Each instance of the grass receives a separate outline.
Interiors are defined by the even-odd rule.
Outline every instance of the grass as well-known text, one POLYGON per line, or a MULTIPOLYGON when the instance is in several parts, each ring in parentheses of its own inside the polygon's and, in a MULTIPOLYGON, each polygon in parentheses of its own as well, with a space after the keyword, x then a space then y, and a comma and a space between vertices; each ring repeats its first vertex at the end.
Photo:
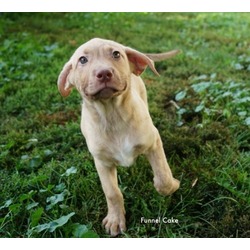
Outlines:
POLYGON ((249 40, 250 18, 248 14, 240 13, 62 13, 3 13, 0 20, 0 102, 1 106, 0 121, 0 237, 108 237, 101 226, 101 222, 106 213, 106 203, 93 162, 80 131, 80 97, 75 90, 68 98, 64 99, 58 94, 56 83, 58 74, 77 46, 93 37, 101 37, 112 39, 142 51, 151 52, 161 52, 177 48, 182 50, 182 54, 173 59, 156 64, 161 77, 157 78, 148 70, 142 75, 147 85, 151 116, 161 135, 169 163, 176 178, 181 180, 181 189, 170 197, 162 197, 155 191, 152 181, 153 176, 150 166, 144 157, 139 157, 135 164, 129 168, 119 168, 119 185, 124 195, 128 230, 122 237, 250 237, 250 163, 249 100, 250 96, 249 81, 250 59, 249 40), (149 224, 141 223, 141 217, 148 218, 164 217, 178 219, 178 223, 163 223, 149 224))

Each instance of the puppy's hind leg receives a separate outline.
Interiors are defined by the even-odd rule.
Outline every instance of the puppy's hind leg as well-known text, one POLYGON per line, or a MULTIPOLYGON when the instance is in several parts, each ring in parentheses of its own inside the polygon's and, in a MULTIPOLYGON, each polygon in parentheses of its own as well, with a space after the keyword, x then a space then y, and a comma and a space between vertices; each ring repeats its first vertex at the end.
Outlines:
POLYGON ((156 140, 154 144, 148 151, 146 154, 146 156, 150 163, 152 167, 154 174, 154 185, 156 189, 160 194, 165 195, 169 195, 173 193, 179 188, 180 184, 180 183, 177 179, 173 178, 173 176, 170 168, 167 162, 162 143, 162 142, 159 134, 157 130, 157 136, 156 140))
POLYGON ((117 175, 117 171, 116 167, 110 167, 102 166, 101 161, 95 159, 95 163, 101 182, 103 190, 105 194, 108 208, 108 214, 104 219, 102 223, 105 228, 107 233, 111 234, 112 236, 116 236, 126 230, 125 212, 123 196, 118 186, 117 175))

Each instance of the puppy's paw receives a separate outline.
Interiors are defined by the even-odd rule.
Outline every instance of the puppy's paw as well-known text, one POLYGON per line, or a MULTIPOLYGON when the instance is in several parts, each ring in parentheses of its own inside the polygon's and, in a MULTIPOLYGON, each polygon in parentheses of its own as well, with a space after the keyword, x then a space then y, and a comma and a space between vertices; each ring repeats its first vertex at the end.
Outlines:
POLYGON ((158 193, 162 194, 163 195, 170 195, 175 192, 175 191, 179 189, 180 183, 181 182, 174 178, 170 181, 163 181, 154 179, 154 185, 158 193))
POLYGON ((125 216, 122 214, 116 214, 108 213, 108 214, 104 219, 102 223, 102 224, 105 228, 106 232, 107 233, 114 237, 126 231, 126 225, 125 216))

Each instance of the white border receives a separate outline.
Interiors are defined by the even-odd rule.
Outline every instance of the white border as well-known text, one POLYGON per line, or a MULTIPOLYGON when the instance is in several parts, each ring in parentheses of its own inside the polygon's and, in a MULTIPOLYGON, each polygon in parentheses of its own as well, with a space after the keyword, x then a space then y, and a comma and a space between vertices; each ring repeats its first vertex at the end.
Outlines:
POLYGON ((1 246, 7 249, 30 250, 58 249, 62 250, 77 249, 97 249, 108 250, 117 249, 121 250, 134 249, 152 250, 157 248, 161 249, 190 250, 198 250, 202 249, 206 250, 213 249, 221 249, 234 250, 240 247, 249 245, 249 239, 209 239, 205 238, 193 239, 195 238, 189 239, 185 238, 181 239, 166 238, 164 239, 160 238, 156 239, 120 239, 118 238, 94 239, 41 239, 37 238, 29 239, 0 239, 1 246))
POLYGON ((135 12, 205 12, 250 12, 250 0, 176 0, 0 0, 0 12, 135 12))
MULTIPOLYGON (((132 11, 141 12, 226 12, 250 12, 250 1, 246 0, 195 0, 107 0, 21 0, 0 0, 0 11, 3 12, 93 12, 128 12, 132 11)), ((159 245, 160 249, 163 245, 169 249, 190 249, 194 250, 203 248, 208 249, 217 249, 221 248, 232 249, 236 249, 240 246, 244 246, 249 245, 249 239, 161 239, 88 239, 1 239, 0 244, 3 248, 10 249, 15 248, 20 250, 39 249, 73 249, 81 247, 94 249, 97 247, 103 250, 115 248, 122 250, 132 246, 141 249, 153 249, 159 245)))

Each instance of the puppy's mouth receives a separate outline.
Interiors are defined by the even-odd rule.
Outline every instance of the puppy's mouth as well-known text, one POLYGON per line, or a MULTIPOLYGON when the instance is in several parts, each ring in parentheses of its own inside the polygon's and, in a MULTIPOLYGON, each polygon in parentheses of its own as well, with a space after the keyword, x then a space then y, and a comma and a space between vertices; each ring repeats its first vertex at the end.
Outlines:
POLYGON ((106 85, 94 92, 90 93, 85 89, 85 91, 84 91, 86 95, 87 96, 92 99, 108 99, 119 95, 126 89, 127 85, 125 84, 124 88, 120 89, 110 86, 108 86, 106 85))
POLYGON ((100 90, 96 93, 91 96, 95 99, 107 99, 113 97, 113 96, 118 94, 119 90, 116 89, 111 87, 104 87, 104 88, 100 90))

